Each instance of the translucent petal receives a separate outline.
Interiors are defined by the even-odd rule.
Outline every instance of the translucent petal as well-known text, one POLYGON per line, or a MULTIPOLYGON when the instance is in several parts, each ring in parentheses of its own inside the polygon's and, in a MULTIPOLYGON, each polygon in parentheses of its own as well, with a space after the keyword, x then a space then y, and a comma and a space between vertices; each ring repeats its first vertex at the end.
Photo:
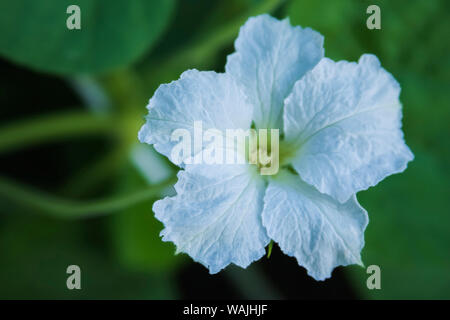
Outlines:
POLYGON ((254 120, 257 128, 271 128, 282 129, 282 114, 283 102, 292 89, 293 84, 317 64, 323 56, 323 38, 319 33, 308 28, 303 29, 298 26, 292 27, 287 19, 280 21, 268 15, 261 15, 249 19, 241 29, 235 43, 236 52, 228 56, 226 67, 226 73, 230 74, 242 84, 246 93, 254 107, 254 120))
POLYGON ((270 238, 277 242, 283 252, 288 255, 296 258, 299 264, 307 269, 308 274, 317 280, 323 280, 331 276, 331 272, 336 266, 354 264, 361 264, 360 253, 364 245, 364 231, 368 223, 367 211, 360 207, 354 196, 345 203, 341 204, 329 196, 320 193, 313 187, 302 181, 298 176, 283 170, 280 174, 270 181, 264 198, 263 223, 270 238))
POLYGON ((211 273, 216 273, 231 263, 244 268, 265 254, 265 247, 269 241, 261 221, 265 184, 254 168, 247 165, 187 165, 185 170, 178 173, 179 180, 175 186, 178 196, 157 201, 153 208, 157 218, 164 223, 165 228, 161 233, 164 241, 173 241, 177 247, 177 252, 184 252, 188 254, 196 261, 201 263, 209 269, 211 273))
POLYGON ((237 84, 229 75, 212 72, 200 72, 196 70, 188 70, 182 74, 179 80, 164 84, 159 87, 150 101, 148 107, 149 112, 146 118, 146 122, 139 132, 139 141, 154 145, 155 149, 171 159, 174 163, 179 164, 170 156, 174 146, 179 143, 179 139, 171 141, 172 133, 178 129, 185 129, 189 131, 191 139, 192 150, 191 154, 186 154, 185 158, 196 154, 206 147, 206 144, 194 143, 194 123, 201 121, 203 131, 213 128, 222 131, 225 135, 225 129, 249 129, 252 121, 252 107, 237 84))
POLYGON ((290 142, 293 149, 299 149, 292 161, 294 168, 306 182, 313 185, 321 192, 332 196, 341 202, 346 202, 354 193, 375 185, 387 176, 404 170, 413 156, 404 141, 401 129, 401 105, 399 99, 400 87, 393 77, 381 67, 377 58, 372 55, 363 55, 358 63, 334 62, 325 58, 310 72, 295 84, 292 94, 285 101, 284 123, 286 140, 290 142))

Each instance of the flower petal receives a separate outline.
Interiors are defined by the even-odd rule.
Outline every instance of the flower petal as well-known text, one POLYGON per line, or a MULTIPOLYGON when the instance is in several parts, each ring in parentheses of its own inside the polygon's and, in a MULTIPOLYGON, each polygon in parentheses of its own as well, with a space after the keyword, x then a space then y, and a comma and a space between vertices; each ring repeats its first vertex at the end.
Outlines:
POLYGON ((246 93, 254 107, 254 120, 257 128, 269 128, 282 129, 282 114, 283 102, 292 89, 293 84, 317 64, 323 56, 323 38, 319 33, 308 28, 303 29, 298 26, 292 27, 287 19, 280 21, 268 15, 262 15, 250 18, 240 30, 239 35, 235 42, 236 52, 228 56, 226 67, 226 73, 230 74, 242 84, 246 93))
POLYGON ((261 221, 261 216, 265 186, 264 182, 253 167, 246 165, 187 165, 185 170, 178 173, 179 180, 175 186, 178 196, 157 201, 153 208, 157 218, 164 223, 165 229, 161 232, 164 241, 173 241, 177 247, 177 252, 184 252, 190 255, 194 260, 203 264, 209 269, 211 273, 216 273, 231 263, 245 268, 252 262, 257 260, 265 254, 265 247, 269 241, 261 221))
POLYGON ((408 162, 413 159, 413 155, 405 143, 401 129, 401 104, 399 100, 400 87, 393 77, 381 67, 377 58, 372 55, 363 55, 357 64, 343 61, 337 63, 325 58, 310 72, 295 84, 292 94, 285 101, 284 123, 286 140, 299 149, 291 163, 305 182, 315 186, 320 192, 328 194, 341 202, 345 202, 355 193, 375 185, 387 176, 404 170, 408 162))
POLYGON ((323 280, 330 277, 333 269, 338 265, 361 264, 360 253, 364 245, 364 231, 368 223, 368 217, 366 211, 358 205, 355 195, 343 205, 327 195, 319 193, 316 189, 302 181, 298 176, 283 170, 280 174, 270 181, 264 199, 265 204, 262 216, 264 225, 270 238, 277 242, 284 253, 297 259, 299 264, 307 269, 308 274, 317 280, 323 280))
MULTIPOLYGON (((225 129, 249 129, 251 125, 252 108, 238 84, 227 74, 211 72, 200 72, 196 70, 188 70, 181 75, 179 80, 166 84, 161 85, 157 90, 147 106, 149 112, 146 118, 146 122, 139 132, 139 141, 154 145, 155 149, 169 158, 173 163, 180 164, 170 154, 178 141, 171 141, 171 134, 178 129, 186 129, 194 138, 194 122, 202 121, 202 131, 213 128, 225 133, 225 129)), ((185 158, 193 156, 202 150, 193 149, 191 154, 185 154, 185 158)), ((205 148, 207 145, 192 144, 193 148, 205 148)))

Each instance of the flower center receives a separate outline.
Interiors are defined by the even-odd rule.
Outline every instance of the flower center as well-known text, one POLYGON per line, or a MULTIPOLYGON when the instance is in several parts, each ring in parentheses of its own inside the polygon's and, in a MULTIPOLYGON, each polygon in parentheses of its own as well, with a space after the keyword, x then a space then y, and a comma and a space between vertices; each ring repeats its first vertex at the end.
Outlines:
POLYGON ((274 129, 268 130, 264 129, 260 129, 257 135, 251 135, 247 157, 248 162, 257 166, 258 170, 261 175, 274 175, 278 173, 280 167, 287 166, 294 155, 295 148, 290 144, 281 139, 280 138, 278 129, 274 129))

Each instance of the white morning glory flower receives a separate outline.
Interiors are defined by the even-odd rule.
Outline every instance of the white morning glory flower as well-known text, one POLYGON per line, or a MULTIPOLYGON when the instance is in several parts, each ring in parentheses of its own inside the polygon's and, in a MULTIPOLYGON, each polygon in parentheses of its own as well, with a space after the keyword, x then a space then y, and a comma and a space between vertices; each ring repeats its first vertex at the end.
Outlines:
MULTIPOLYGON (((333 61, 323 57, 323 36, 308 28, 292 27, 287 19, 280 21, 267 15, 249 18, 241 29, 235 44, 236 52, 228 57, 225 73, 205 72, 190 70, 183 73, 179 80, 160 86, 149 102, 147 121, 139 133, 139 141, 155 145, 155 149, 176 163, 170 153, 177 143, 171 140, 171 134, 180 127, 194 134, 194 121, 202 121, 203 127, 221 130, 232 129, 267 128, 280 130, 280 168, 277 174, 269 176, 260 175, 256 164, 182 164, 175 187, 177 195, 157 201, 153 207, 156 217, 164 223, 163 240, 174 242, 178 251, 186 253, 215 273, 232 263, 244 268, 265 254, 265 248, 272 238, 284 253, 297 259, 313 278, 320 280, 330 277, 333 269, 338 265, 361 264, 360 253, 364 245, 364 231, 368 222, 367 212, 357 203, 356 193, 375 185, 389 175, 403 171, 414 156, 404 142, 401 127, 401 104, 399 100, 400 86, 373 55, 363 55, 357 63, 333 61)), ((196 149, 194 153, 204 152, 206 144, 196 149)))

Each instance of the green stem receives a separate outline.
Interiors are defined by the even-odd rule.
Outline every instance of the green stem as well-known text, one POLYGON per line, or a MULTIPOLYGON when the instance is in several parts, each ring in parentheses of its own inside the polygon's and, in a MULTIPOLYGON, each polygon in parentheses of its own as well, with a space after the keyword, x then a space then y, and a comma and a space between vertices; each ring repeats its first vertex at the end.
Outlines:
POLYGON ((0 154, 6 152, 21 148, 46 141, 55 141, 74 136, 88 135, 98 133, 112 134, 115 129, 115 122, 113 118, 109 116, 96 115, 83 111, 75 111, 43 116, 29 120, 22 120, 15 123, 6 125, 0 129, 0 154))
POLYGON ((39 209, 52 216, 60 218, 86 218, 96 216, 109 214, 150 199, 159 195, 162 189, 171 185, 175 182, 174 179, 169 179, 159 184, 154 185, 150 187, 131 194, 118 196, 94 201, 79 201, 64 199, 34 190, 28 187, 24 187, 0 177, 0 196, 16 202, 20 204, 39 209))
POLYGON ((125 114, 132 112, 140 114, 143 107, 148 102, 148 98, 142 86, 142 80, 132 67, 127 67, 129 68, 117 70, 106 75, 97 78, 97 82, 101 87, 106 95, 113 103, 117 108, 125 114))

